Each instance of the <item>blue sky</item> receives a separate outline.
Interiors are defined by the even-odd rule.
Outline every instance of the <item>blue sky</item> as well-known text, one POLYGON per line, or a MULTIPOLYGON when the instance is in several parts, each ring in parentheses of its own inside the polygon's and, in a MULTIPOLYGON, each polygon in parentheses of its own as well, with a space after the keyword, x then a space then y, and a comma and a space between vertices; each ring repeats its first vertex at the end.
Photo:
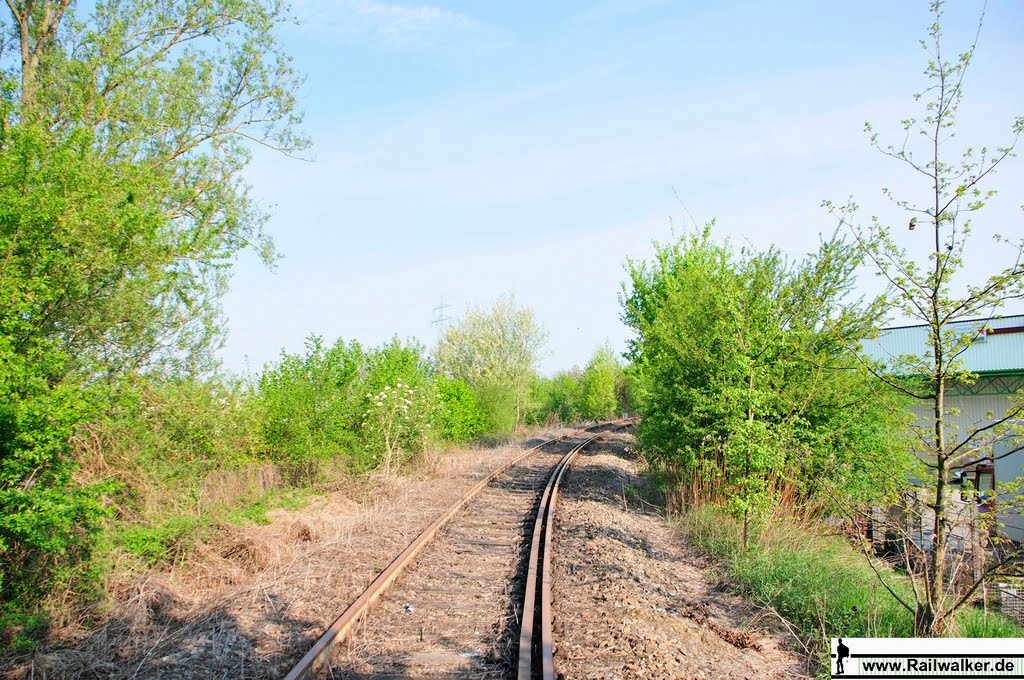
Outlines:
MULTIPOLYGON (((836 226, 820 203, 854 196, 864 210, 903 225, 907 219, 887 204, 879 189, 926 198, 927 187, 870 148, 862 127, 868 119, 893 143, 903 140, 897 123, 915 112, 912 94, 924 88, 925 56, 918 44, 930 22, 927 2, 670 2, 655 0, 403 3, 366 0, 295 0, 299 25, 285 29, 281 38, 307 80, 300 94, 313 147, 309 163, 259 151, 246 174, 255 195, 274 214, 267 227, 284 257, 272 273, 248 256, 241 259, 225 305, 230 337, 220 356, 231 370, 256 370, 284 350, 298 352, 309 333, 376 344, 396 335, 433 343, 432 309, 444 301, 450 315, 509 293, 532 308, 550 333, 545 372, 584 363, 596 345, 606 342, 621 350, 628 334, 619 320, 618 294, 626 258, 648 257, 652 240, 669 241, 673 232, 717 219, 716 234, 763 248, 774 243, 797 258, 836 226)), ((1024 5, 1017 0, 990 0, 962 111, 961 138, 977 146, 1005 143, 1014 116, 1024 114, 1020 64, 1024 63, 1024 5)), ((994 184, 1001 192, 977 219, 968 276, 981 277, 1001 259, 988 236, 1024 234, 1024 160, 1001 169, 994 184)), ((981 2, 959 0, 948 6, 945 21, 948 53, 963 51, 973 37, 981 2)), ((926 236, 919 230, 899 235, 911 249, 926 236)), ((871 277, 864 277, 865 291, 878 289, 871 277)))

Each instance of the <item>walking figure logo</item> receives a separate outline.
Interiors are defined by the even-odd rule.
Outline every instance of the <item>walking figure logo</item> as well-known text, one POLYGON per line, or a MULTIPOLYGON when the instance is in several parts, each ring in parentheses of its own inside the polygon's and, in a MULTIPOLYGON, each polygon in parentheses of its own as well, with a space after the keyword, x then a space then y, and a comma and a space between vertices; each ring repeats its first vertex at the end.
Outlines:
POLYGON ((847 645, 844 644, 841 638, 839 637, 837 647, 837 659, 836 674, 839 675, 844 674, 844 660, 850 656, 850 651, 847 645))

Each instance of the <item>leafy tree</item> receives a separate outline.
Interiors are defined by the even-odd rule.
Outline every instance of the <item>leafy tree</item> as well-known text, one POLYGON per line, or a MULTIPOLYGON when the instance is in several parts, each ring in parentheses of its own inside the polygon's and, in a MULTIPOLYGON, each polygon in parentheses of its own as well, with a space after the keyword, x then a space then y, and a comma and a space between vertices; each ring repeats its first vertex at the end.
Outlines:
MULTIPOLYGON (((240 249, 254 247, 269 263, 274 253, 262 230, 263 218, 240 175, 255 142, 290 153, 306 144, 295 132, 294 90, 297 79, 275 38, 275 28, 289 17, 275 0, 124 0, 76 5, 69 0, 9 0, 0 31, 0 450, 0 571, 5 583, 41 584, 47 575, 31 566, 62 563, 83 546, 100 513, 97 491, 76 486, 67 442, 79 422, 105 409, 118 376, 146 370, 185 373, 207 367, 220 332, 218 299, 225 289, 229 266, 240 249)), ((0 597, 8 600, 19 595, 6 588, 0 597)))
POLYGON ((255 142, 291 153, 306 143, 295 134, 294 90, 297 80, 275 38, 275 27, 287 19, 282 6, 270 0, 192 0, 185 2, 122 0, 94 5, 89 16, 80 17, 70 0, 11 0, 3 30, 19 50, 2 53, 2 129, 0 144, 4 158, 1 246, 6 254, 2 273, 11 304, 3 305, 29 320, 20 333, 57 342, 83 371, 136 369, 158 358, 196 366, 217 337, 217 298, 224 290, 228 268, 238 250, 253 246, 269 262, 274 253, 261 228, 265 217, 255 206, 240 175, 255 142))
POLYGON ((777 250, 734 252, 728 245, 713 242, 709 228, 702 233, 685 235, 672 245, 658 246, 652 262, 629 262, 630 285, 623 294, 623 319, 637 333, 630 350, 642 388, 638 391, 643 418, 638 437, 655 462, 675 476, 685 495, 723 499, 735 515, 743 518, 745 541, 748 523, 776 504, 779 486, 790 486, 800 499, 821 501, 835 485, 850 499, 884 491, 871 483, 885 480, 893 462, 884 456, 884 412, 851 358, 843 356, 843 342, 866 336, 878 311, 872 306, 848 300, 857 261, 854 250, 837 238, 822 242, 818 252, 796 265, 789 265, 777 250))
POLYGON ((507 431, 525 422, 525 408, 529 393, 530 383, 548 335, 537 321, 531 308, 517 305, 512 297, 502 297, 489 307, 468 306, 464 316, 446 329, 437 342, 435 357, 440 373, 448 377, 461 379, 472 385, 480 403, 488 413, 490 429, 507 431))
MULTIPOLYGON (((995 192, 987 186, 995 169, 1013 155, 1013 149, 1024 127, 1024 117, 1014 120, 1009 143, 993 150, 959 144, 954 132, 964 91, 964 77, 973 59, 977 41, 954 60, 947 60, 942 49, 942 2, 933 2, 929 40, 920 42, 930 56, 925 71, 930 85, 913 99, 924 102, 923 118, 911 117, 901 122, 907 137, 901 145, 883 145, 868 123, 872 146, 927 182, 931 189, 918 200, 897 198, 886 189, 884 194, 909 216, 910 230, 920 225, 928 246, 903 248, 893 228, 874 217, 865 225, 856 223, 856 204, 826 205, 858 237, 874 270, 889 283, 886 301, 898 315, 925 325, 929 344, 920 353, 900 356, 874 374, 880 387, 929 404, 931 414, 910 427, 914 448, 928 472, 917 480, 906 512, 920 516, 923 503, 932 538, 927 544, 902 532, 907 564, 923 563, 923 570, 910 569, 914 601, 898 598, 915 616, 916 634, 943 633, 957 610, 967 604, 987 577, 1001 573, 1017 552, 997 547, 997 558, 973 578, 950 579, 950 542, 957 525, 949 481, 953 473, 991 455, 992 443, 1002 441, 1011 453, 1024 448, 1020 422, 1024 412, 1024 396, 1019 395, 992 424, 958 434, 952 421, 956 411, 945 402, 951 388, 976 381, 978 376, 965 369, 961 355, 986 330, 982 323, 965 332, 952 325, 959 320, 990 316, 1007 302, 1024 298, 1024 239, 995 238, 1014 262, 980 283, 960 284, 970 232, 970 218, 995 192)), ((983 514, 979 527, 995 522, 998 509, 983 514)), ((1006 489, 1014 503, 1019 501, 1018 492, 1006 489)))
POLYGON ((592 357, 584 370, 580 384, 580 404, 578 410, 583 418, 597 420, 606 418, 615 413, 618 402, 616 390, 622 368, 614 352, 607 345, 596 348, 592 357))

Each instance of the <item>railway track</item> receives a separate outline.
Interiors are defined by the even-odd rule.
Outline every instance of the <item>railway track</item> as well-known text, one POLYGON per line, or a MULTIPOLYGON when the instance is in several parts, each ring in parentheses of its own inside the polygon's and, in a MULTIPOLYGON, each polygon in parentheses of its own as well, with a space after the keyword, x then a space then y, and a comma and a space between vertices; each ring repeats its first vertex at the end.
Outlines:
POLYGON ((575 454, 604 433, 627 426, 620 420, 536 445, 481 482, 424 530, 374 581, 334 623, 285 678, 295 680, 318 677, 397 679, 436 677, 505 678, 515 674, 514 650, 518 649, 518 679, 553 678, 550 601, 550 545, 557 484, 575 454), (384 598, 384 593, 404 570, 403 583, 384 598), (378 604, 370 618, 367 611, 378 604))

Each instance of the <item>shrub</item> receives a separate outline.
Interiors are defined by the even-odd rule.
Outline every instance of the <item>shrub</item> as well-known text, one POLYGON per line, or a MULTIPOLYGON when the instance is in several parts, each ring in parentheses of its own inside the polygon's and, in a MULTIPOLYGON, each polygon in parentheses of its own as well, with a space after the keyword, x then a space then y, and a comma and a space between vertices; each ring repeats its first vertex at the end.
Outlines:
POLYGON ((449 441, 462 442, 473 440, 483 434, 485 423, 485 414, 479 406, 472 388, 467 382, 457 379, 450 379, 441 377, 437 381, 438 408, 435 419, 437 426, 438 435, 449 441))
POLYGON ((579 406, 582 375, 578 366, 571 369, 555 373, 551 378, 538 378, 534 384, 534 408, 531 417, 531 423, 540 424, 555 420, 564 423, 571 423, 580 420, 581 416, 579 406))
POLYGON ((486 433, 501 436, 511 434, 518 424, 519 410, 522 404, 512 392, 504 384, 495 382, 480 382, 474 386, 474 393, 476 401, 484 415, 483 428, 486 433))
POLYGON ((149 564, 168 562, 176 562, 185 557, 191 548, 201 537, 205 524, 201 518, 176 516, 155 524, 139 525, 126 527, 115 535, 115 541, 127 551, 141 558, 149 564))
POLYGON ((70 453, 69 441, 80 421, 95 410, 97 391, 58 377, 62 370, 59 353, 42 353, 28 358, 11 350, 6 335, 0 334, 0 557, 0 608, 6 621, 16 614, 31 617, 38 612, 39 600, 54 579, 88 559, 94 537, 106 512, 101 495, 109 489, 107 484, 80 485, 72 478, 79 466, 70 453))
POLYGON ((608 418, 616 412, 618 404, 616 389, 622 367, 613 351, 607 345, 597 348, 584 370, 579 389, 579 405, 577 410, 585 420, 600 420, 608 418))
POLYGON ((306 342, 306 355, 290 355, 283 352, 278 362, 265 368, 258 382, 259 399, 263 415, 261 432, 269 458, 287 467, 293 480, 311 481, 316 478, 321 462, 333 457, 343 457, 356 464, 362 449, 356 433, 361 421, 360 407, 362 403, 360 379, 367 359, 362 348, 356 341, 346 345, 341 339, 327 349, 319 336, 311 336, 306 342))
POLYGON ((137 519, 143 515, 162 514, 181 507, 194 510, 202 504, 202 483, 212 472, 242 468, 255 462, 262 447, 259 435, 259 415, 252 392, 242 382, 214 377, 203 380, 196 378, 165 379, 150 377, 122 383, 107 414, 84 425, 73 441, 77 459, 82 462, 81 479, 117 481, 116 502, 122 513, 137 519))

